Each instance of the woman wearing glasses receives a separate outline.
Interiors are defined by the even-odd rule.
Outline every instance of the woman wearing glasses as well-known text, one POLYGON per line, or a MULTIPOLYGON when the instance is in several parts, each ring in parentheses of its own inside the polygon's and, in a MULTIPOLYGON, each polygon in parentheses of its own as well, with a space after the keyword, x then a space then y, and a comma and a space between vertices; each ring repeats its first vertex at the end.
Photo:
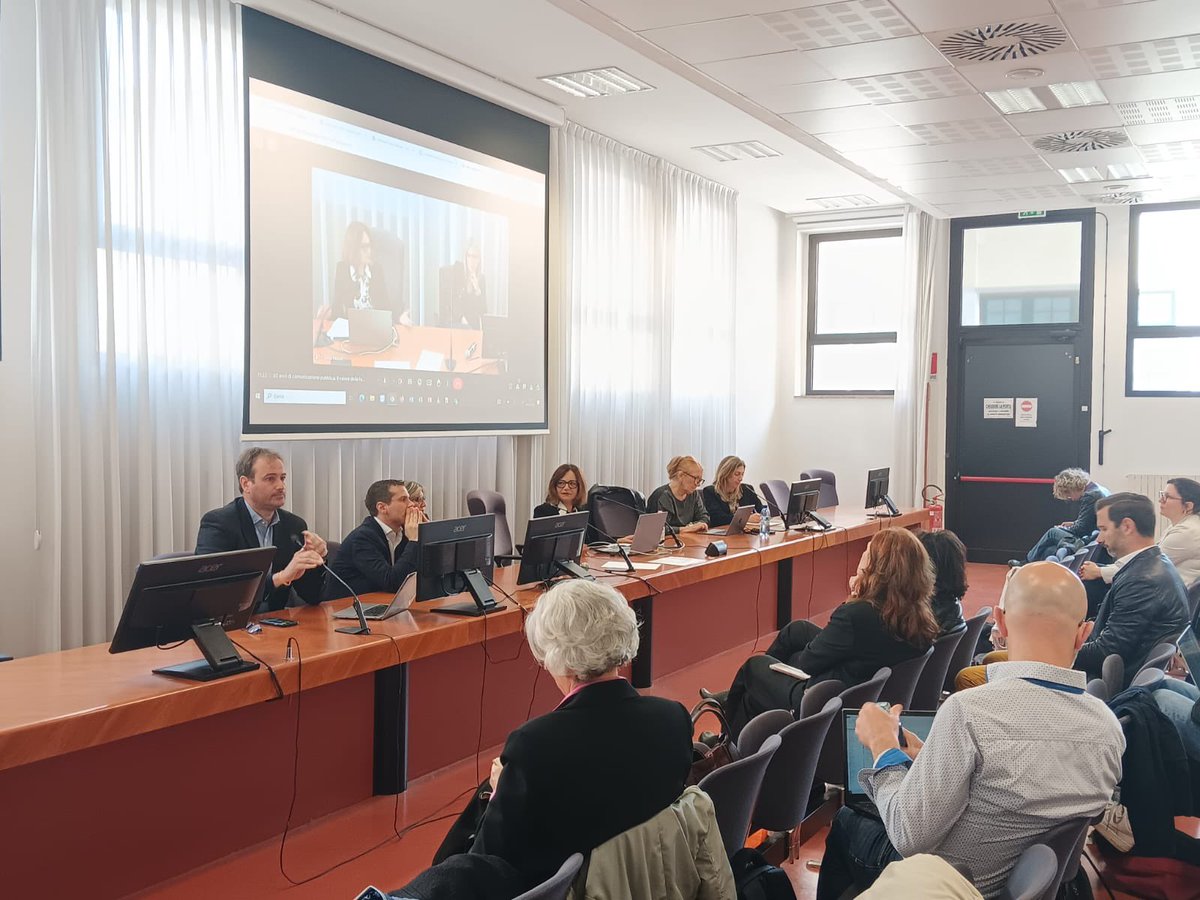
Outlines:
POLYGON ((710 518, 699 489, 704 484, 703 469, 698 460, 690 455, 672 457, 667 466, 668 483, 657 488, 651 493, 647 503, 647 510, 651 512, 666 511, 668 523, 681 532, 707 532, 710 518))
POLYGON ((557 467, 550 478, 545 501, 537 506, 532 517, 537 518, 580 512, 586 507, 587 488, 580 469, 574 464, 566 463, 557 467))
MULTIPOLYGON (((1162 552, 1175 566, 1185 586, 1190 586, 1200 580, 1200 482, 1184 477, 1168 479, 1166 489, 1159 492, 1159 513, 1172 524, 1162 535, 1158 545, 1162 552)), ((1101 578, 1107 583, 1111 582, 1118 569, 1116 564, 1099 566, 1092 562, 1085 562, 1081 568, 1080 577, 1086 580, 1101 578)))

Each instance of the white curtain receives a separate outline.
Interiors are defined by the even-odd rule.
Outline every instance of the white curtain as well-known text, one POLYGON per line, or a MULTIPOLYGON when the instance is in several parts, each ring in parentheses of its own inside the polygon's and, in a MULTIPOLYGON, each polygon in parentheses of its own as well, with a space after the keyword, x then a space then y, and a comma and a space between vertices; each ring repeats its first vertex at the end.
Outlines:
POLYGON ((698 457, 711 477, 720 457, 732 450, 734 430, 732 389, 736 244, 736 193, 728 189, 570 123, 558 131, 552 147, 556 219, 553 225, 561 253, 552 271, 552 297, 559 298, 550 324, 552 353, 551 434, 537 456, 546 472, 561 461, 579 464, 588 482, 624 485, 645 492, 666 481, 665 462, 673 455, 689 453, 698 457))
POLYGON ((931 352, 933 347, 933 312, 945 292, 945 267, 947 263, 949 223, 909 206, 904 219, 904 267, 902 301, 897 338, 897 380, 894 397, 894 446, 890 488, 892 496, 903 506, 921 504, 920 492, 924 485, 926 453, 927 401, 931 352))

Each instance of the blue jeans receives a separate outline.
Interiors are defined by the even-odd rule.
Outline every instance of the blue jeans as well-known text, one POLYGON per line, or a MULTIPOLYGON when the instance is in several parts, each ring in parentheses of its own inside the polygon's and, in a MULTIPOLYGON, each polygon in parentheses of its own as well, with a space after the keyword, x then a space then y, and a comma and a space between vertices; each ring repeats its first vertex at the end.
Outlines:
POLYGON ((1075 535, 1065 528, 1058 526, 1053 526, 1044 533, 1027 555, 1027 561, 1032 562, 1044 560, 1054 552, 1060 542, 1066 539, 1075 539, 1075 535))
POLYGON ((1191 760, 1200 764, 1200 726, 1191 717, 1192 708, 1200 697, 1200 688, 1179 679, 1169 677, 1164 679, 1160 688, 1154 691, 1153 696, 1156 703, 1165 716, 1171 720, 1178 730, 1186 752, 1191 760))
POLYGON ((882 822, 843 806, 836 815, 831 825, 820 870, 815 900, 836 900, 852 885, 863 891, 874 883, 889 863, 903 858, 892 845, 882 822))

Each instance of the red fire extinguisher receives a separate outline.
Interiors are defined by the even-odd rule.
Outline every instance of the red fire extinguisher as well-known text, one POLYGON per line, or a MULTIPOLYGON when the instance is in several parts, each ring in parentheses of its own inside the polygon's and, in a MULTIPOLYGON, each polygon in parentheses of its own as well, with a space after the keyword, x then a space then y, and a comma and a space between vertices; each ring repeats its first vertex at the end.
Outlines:
POLYGON ((934 531, 942 530, 944 526, 944 508, 943 501, 944 495, 942 490, 938 485, 928 484, 923 488, 921 493, 924 508, 929 510, 929 530, 934 531))

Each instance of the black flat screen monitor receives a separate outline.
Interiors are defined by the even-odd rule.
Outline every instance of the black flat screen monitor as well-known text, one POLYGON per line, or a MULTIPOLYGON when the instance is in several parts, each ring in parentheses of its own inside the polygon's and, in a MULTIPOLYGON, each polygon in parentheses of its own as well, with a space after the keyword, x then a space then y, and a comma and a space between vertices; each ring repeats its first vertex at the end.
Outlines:
POLYGON ((818 505, 821 483, 821 479, 806 479, 792 484, 790 490, 788 508, 785 515, 785 525, 789 528, 794 528, 802 525, 810 518, 823 528, 828 528, 830 523, 815 514, 818 505))
POLYGON ((467 592, 474 598, 474 602, 453 604, 437 607, 433 611, 457 615, 480 616, 503 608, 495 600, 488 585, 494 573, 494 552, 495 514, 486 514, 456 519, 420 523, 418 541, 420 546, 417 576, 416 601, 432 600, 467 592))
POLYGON ((886 506, 887 512, 874 512, 873 514, 879 516, 898 516, 900 512, 888 495, 890 475, 890 469, 886 467, 868 470, 865 504, 865 509, 874 511, 881 505, 886 506))
POLYGON ((259 668, 257 663, 243 660, 224 631, 242 628, 249 622, 275 557, 275 546, 219 553, 150 561, 139 564, 110 647, 111 654, 195 639, 205 659, 152 670, 156 673, 203 682, 259 668))
POLYGON ((561 573, 577 578, 592 579, 591 575, 579 565, 590 515, 587 511, 532 519, 528 523, 517 580, 518 585, 550 580, 561 573))

